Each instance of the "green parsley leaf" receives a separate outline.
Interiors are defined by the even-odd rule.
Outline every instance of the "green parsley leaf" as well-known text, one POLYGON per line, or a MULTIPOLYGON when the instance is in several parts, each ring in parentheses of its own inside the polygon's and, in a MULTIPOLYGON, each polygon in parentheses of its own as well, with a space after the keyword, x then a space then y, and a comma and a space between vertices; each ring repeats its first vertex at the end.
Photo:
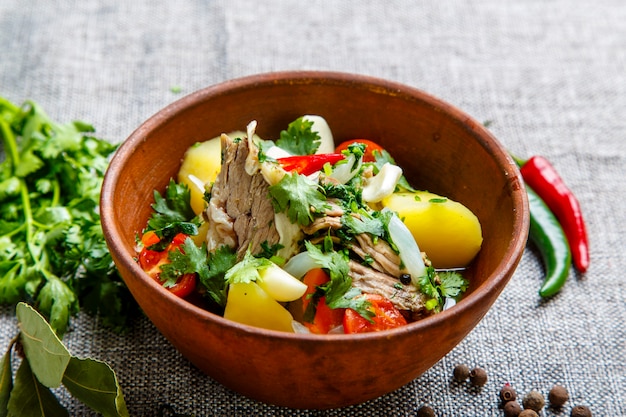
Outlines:
POLYGON ((280 138, 276 141, 276 145, 280 147, 294 155, 307 155, 314 154, 320 146, 321 139, 318 133, 312 130, 313 122, 305 120, 302 116, 288 125, 287 130, 280 131, 280 138))
POLYGON ((227 271, 231 269, 237 262, 237 256, 235 250, 227 245, 223 245, 213 252, 208 254, 208 261, 209 269, 207 275, 199 274, 199 279, 201 283, 207 290, 207 295, 220 306, 225 306, 226 302, 226 281, 225 276, 227 271))
POLYGON ((269 187, 269 191, 275 212, 285 212, 292 223, 307 226, 314 220, 314 212, 321 213, 328 207, 325 196, 322 193, 318 184, 307 177, 294 173, 292 174, 287 174, 276 184, 269 187))
POLYGON ((89 314, 98 314, 104 324, 119 330, 126 328, 136 304, 122 281, 105 244, 98 211, 101 185, 111 155, 118 146, 93 136, 94 128, 85 122, 58 123, 52 120, 36 102, 28 101, 18 107, 0 96, 0 138, 5 157, 0 163, 0 292, 0 302, 13 304, 19 301, 33 301, 61 338, 71 318, 81 305, 89 314))
POLYGON ((161 265, 161 271, 160 278, 166 288, 172 287, 183 275, 197 273, 204 276, 208 276, 208 271, 206 246, 199 248, 190 237, 187 237, 180 247, 173 250, 168 253, 168 258, 171 262, 161 265))
POLYGON ((259 281, 262 279, 259 274, 259 270, 266 269, 274 264, 266 258, 257 258, 251 254, 250 250, 248 250, 241 261, 237 263, 225 273, 225 279, 228 284, 241 283, 247 283, 259 281))
POLYGON ((468 280, 461 275, 457 272, 451 271, 443 271, 438 273, 441 283, 439 287, 440 292, 443 297, 455 298, 459 296, 466 291, 469 284, 468 280))
MULTIPOLYGON (((342 253, 334 251, 324 253, 319 248, 308 241, 305 241, 305 246, 311 257, 316 263, 329 272, 330 280, 326 284, 319 286, 313 297, 317 300, 325 295, 326 302, 329 307, 333 309, 338 308, 350 308, 354 310, 363 317, 371 321, 374 313, 368 309, 372 304, 363 297, 358 297, 362 292, 358 289, 352 286, 352 280, 349 275, 349 266, 347 256, 342 253)), ((305 312, 306 317, 314 317, 314 311, 312 316, 310 312, 305 312)))
POLYGON ((149 250, 163 251, 177 234, 182 233, 187 235, 194 236, 198 234, 198 228, 202 221, 201 217, 197 216, 191 207, 191 196, 190 191, 187 185, 183 183, 177 183, 171 178, 163 197, 158 191, 154 190, 154 198, 155 202, 152 206, 154 211, 149 220, 146 230, 151 230, 155 232, 160 239, 158 243, 150 247, 149 250))
POLYGON ((360 210, 358 218, 348 213, 347 213, 342 216, 342 224, 347 228, 349 233, 356 235, 364 233, 367 233, 375 237, 383 237, 386 233, 388 221, 388 216, 385 215, 386 212, 374 212, 370 213, 364 210, 360 210))
POLYGON ((437 312, 441 311, 445 302, 445 298, 455 298, 460 296, 467 288, 469 284, 467 280, 459 273, 452 271, 444 271, 436 272, 432 266, 427 268, 427 274, 420 278, 419 284, 421 292, 431 299, 426 301, 426 308, 437 312))
POLYGON ((148 223, 148 230, 160 230, 174 223, 185 222, 196 217, 190 203, 190 191, 187 185, 183 183, 178 184, 171 178, 169 184, 166 188, 164 197, 158 191, 154 190, 154 197, 155 203, 151 205, 154 211, 148 223))

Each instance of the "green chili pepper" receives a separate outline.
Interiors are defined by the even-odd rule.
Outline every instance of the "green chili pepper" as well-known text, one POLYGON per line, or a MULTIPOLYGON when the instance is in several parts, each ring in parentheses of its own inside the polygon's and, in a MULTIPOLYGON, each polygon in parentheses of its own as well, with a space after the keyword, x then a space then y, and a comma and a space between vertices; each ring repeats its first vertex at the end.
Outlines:
POLYGON ((567 279, 572 261, 571 251, 566 237, 562 227, 557 219, 545 203, 530 187, 526 186, 530 210, 530 221, 529 238, 537 247, 544 263, 545 271, 545 279, 539 291, 540 296, 545 297, 549 297, 559 292, 567 279))

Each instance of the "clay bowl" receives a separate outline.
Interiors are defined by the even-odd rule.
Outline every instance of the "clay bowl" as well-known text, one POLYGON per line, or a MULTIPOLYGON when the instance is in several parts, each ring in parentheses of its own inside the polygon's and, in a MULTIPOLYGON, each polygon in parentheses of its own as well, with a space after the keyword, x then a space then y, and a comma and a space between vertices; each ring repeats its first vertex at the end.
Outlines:
POLYGON ((128 287, 148 317, 160 331, 186 358, 212 378, 238 393, 266 403, 295 408, 336 408, 364 402, 398 389, 422 374, 449 352, 479 323, 510 279, 520 259, 526 243, 529 222, 527 201, 518 170, 504 148, 482 125, 460 110, 422 91, 392 82, 359 75, 321 72, 280 72, 251 76, 208 87, 174 102, 143 123, 122 145, 112 160, 102 188, 101 215, 106 239, 114 259, 128 287), (370 334, 326 336, 282 333, 237 324, 172 295, 144 273, 135 261, 135 236, 144 228, 151 209, 153 190, 163 191, 170 178, 175 177, 185 150, 196 142, 206 140, 228 131, 241 130, 253 119, 257 119, 260 137, 273 138, 291 121, 304 114, 319 114, 326 118, 337 142, 357 137, 374 139, 390 152, 415 187, 448 196, 465 204, 479 217, 485 239, 482 249, 466 274, 471 284, 466 296, 454 308, 398 329, 370 334))

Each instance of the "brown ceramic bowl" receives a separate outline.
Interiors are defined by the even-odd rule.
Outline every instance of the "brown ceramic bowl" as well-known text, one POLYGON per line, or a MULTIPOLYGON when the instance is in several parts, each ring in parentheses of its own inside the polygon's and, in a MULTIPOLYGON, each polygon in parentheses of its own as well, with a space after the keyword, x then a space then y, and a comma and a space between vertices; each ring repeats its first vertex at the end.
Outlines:
POLYGON ((128 287, 148 317, 169 341, 193 364, 226 387, 251 398, 272 404, 296 408, 335 408, 364 402, 398 389, 423 373, 454 348, 480 321, 499 295, 514 272, 525 246, 529 225, 527 200, 517 168, 500 143, 479 123, 455 107, 419 90, 392 82, 352 74, 317 72, 279 72, 246 77, 212 86, 189 95, 164 108, 139 127, 122 145, 112 160, 102 188, 101 213, 106 239, 114 259, 128 287), (143 272, 135 261, 135 236, 143 229, 150 214, 153 190, 163 191, 170 178, 175 177, 184 153, 189 146, 228 131, 241 130, 253 119, 257 119, 260 137, 273 138, 294 119, 305 114, 319 114, 327 120, 337 143, 352 138, 369 138, 377 141, 390 152, 415 187, 448 196, 465 204, 478 216, 483 228, 484 245, 466 275, 472 281, 467 294, 454 308, 398 329, 375 333, 352 335, 313 335, 281 333, 234 323, 171 294, 143 272))

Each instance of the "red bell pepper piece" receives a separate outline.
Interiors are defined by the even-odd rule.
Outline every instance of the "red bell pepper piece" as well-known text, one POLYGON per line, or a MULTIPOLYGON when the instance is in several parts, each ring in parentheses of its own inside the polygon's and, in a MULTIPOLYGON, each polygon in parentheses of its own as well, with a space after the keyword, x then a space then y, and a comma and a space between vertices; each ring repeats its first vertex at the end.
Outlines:
POLYGON ((573 193, 566 185, 556 170, 546 158, 539 156, 534 156, 522 164, 520 171, 525 181, 541 198, 555 215, 563 228, 571 250, 574 265, 579 271, 584 273, 588 268, 590 263, 589 246, 586 227, 579 202, 573 193))
POLYGON ((293 172, 303 175, 309 175, 321 170, 326 163, 333 165, 346 157, 342 154, 338 153, 325 153, 327 154, 300 155, 278 158, 277 160, 286 171, 293 172))

